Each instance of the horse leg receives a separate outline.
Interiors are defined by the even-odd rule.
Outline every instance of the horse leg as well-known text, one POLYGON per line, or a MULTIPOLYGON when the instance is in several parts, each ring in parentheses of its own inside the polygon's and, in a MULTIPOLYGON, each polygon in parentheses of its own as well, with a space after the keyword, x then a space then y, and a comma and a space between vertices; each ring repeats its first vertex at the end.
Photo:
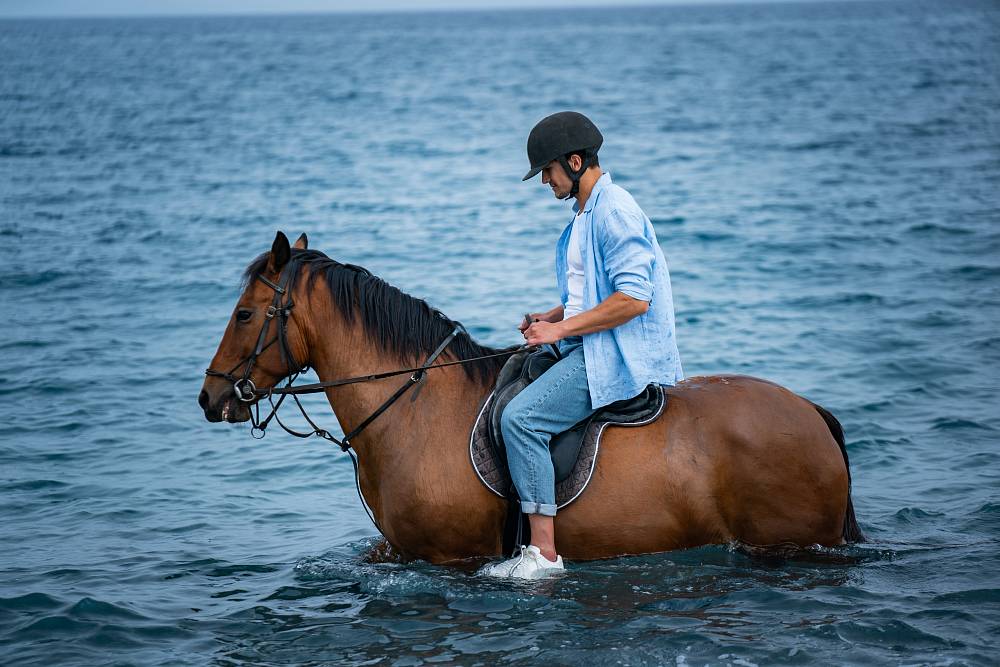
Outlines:
POLYGON ((717 494, 720 511, 735 540, 754 545, 796 544, 803 547, 817 543, 826 546, 843 545, 853 514, 850 498, 850 478, 845 454, 825 418, 811 403, 776 385, 758 381, 747 398, 745 409, 736 410, 729 427, 722 432, 728 445, 715 456, 718 479, 717 494))
POLYGON ((409 561, 384 538, 380 538, 363 554, 361 559, 363 563, 372 564, 390 563, 403 564, 409 561))

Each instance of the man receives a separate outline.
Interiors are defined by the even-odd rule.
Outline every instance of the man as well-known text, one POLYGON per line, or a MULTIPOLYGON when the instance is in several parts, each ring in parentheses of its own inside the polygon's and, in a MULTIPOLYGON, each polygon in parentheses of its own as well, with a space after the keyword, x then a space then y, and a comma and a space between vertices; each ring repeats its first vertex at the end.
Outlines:
POLYGON ((529 180, 539 173, 558 199, 575 199, 574 216, 557 242, 556 269, 562 304, 544 312, 530 314, 519 327, 529 345, 557 343, 563 358, 520 393, 507 406, 500 420, 511 474, 531 529, 531 543, 516 558, 487 566, 486 575, 535 579, 563 569, 562 559, 556 552, 554 521, 556 513, 554 475, 548 447, 550 439, 612 402, 635 397, 650 383, 672 385, 684 378, 675 339, 672 297, 666 262, 650 221, 627 191, 612 183, 610 175, 602 172, 596 155, 604 140, 596 126, 582 114, 565 111, 546 117, 531 130, 526 147, 531 168, 523 180, 529 180))

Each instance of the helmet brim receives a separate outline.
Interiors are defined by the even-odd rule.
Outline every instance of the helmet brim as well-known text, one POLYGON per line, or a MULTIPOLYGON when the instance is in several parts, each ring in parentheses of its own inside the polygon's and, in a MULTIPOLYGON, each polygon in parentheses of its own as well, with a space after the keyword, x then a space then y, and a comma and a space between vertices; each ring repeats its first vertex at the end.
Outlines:
POLYGON ((522 179, 522 181, 526 181, 532 178, 538 174, 545 167, 543 166, 541 167, 537 167, 530 170, 522 179))

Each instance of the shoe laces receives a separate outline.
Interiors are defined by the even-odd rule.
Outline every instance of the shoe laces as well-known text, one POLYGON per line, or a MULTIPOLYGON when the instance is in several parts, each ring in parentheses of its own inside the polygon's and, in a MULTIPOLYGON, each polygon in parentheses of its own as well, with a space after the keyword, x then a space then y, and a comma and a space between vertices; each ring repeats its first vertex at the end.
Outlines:
POLYGON ((508 577, 513 575, 513 573, 517 567, 521 564, 525 558, 527 553, 527 545, 520 545, 520 553, 517 562, 513 564, 507 574, 508 577))

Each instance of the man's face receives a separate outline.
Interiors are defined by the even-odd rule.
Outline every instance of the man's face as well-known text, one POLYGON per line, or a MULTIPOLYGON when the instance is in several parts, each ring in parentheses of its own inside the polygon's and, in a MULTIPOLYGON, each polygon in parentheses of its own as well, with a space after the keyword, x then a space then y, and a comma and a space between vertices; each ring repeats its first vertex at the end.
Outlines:
MULTIPOLYGON (((563 168, 558 160, 553 160, 541 170, 542 183, 550 186, 555 197, 559 199, 563 199, 569 195, 572 187, 572 181, 563 168)), ((574 154, 570 159, 577 158, 574 154)))

